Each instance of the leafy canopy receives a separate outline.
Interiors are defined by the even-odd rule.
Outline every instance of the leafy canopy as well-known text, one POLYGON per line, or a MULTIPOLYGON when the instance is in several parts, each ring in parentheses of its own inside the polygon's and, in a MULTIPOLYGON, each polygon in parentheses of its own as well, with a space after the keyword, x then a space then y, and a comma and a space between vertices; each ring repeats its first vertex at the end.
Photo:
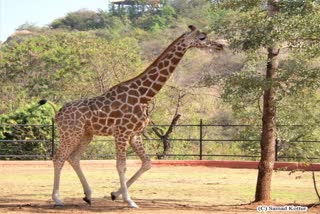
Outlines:
MULTIPOLYGON (((221 0, 213 3, 211 12, 212 28, 216 33, 228 40, 230 48, 236 53, 244 55, 241 68, 225 78, 222 82, 223 87, 222 98, 231 105, 237 119, 245 123, 260 124, 262 116, 262 92, 272 84, 276 91, 277 123, 283 125, 304 124, 305 128, 292 132, 292 127, 278 127, 277 138, 287 141, 305 138, 310 138, 319 123, 320 113, 316 107, 320 102, 318 90, 320 86, 320 66, 319 62, 320 56, 320 2, 311 0, 299 1, 292 1, 280 0, 278 6, 279 12, 272 17, 267 15, 267 1, 258 0, 240 1, 221 0), (279 49, 279 64, 276 77, 270 81, 266 80, 265 76, 267 60, 267 47, 275 47, 279 49)), ((259 138, 259 130, 246 130, 245 135, 252 136, 249 138, 259 138)))

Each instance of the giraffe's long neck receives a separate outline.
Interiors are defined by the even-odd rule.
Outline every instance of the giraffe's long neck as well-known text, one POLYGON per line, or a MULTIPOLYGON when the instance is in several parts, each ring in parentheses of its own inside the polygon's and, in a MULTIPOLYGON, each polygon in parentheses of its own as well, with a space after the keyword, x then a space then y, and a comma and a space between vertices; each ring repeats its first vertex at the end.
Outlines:
POLYGON ((139 94, 140 102, 146 103, 152 99, 161 89, 169 78, 184 55, 188 48, 183 42, 183 35, 175 40, 145 71, 135 78, 126 82, 129 88, 136 88, 139 94))

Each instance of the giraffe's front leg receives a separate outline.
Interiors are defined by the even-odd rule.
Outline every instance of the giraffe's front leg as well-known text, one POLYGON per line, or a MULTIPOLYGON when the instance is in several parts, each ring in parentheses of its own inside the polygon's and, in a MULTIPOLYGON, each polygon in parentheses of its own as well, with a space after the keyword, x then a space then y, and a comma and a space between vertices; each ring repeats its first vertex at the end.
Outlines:
POLYGON ((138 208, 138 207, 135 202, 131 199, 128 193, 128 191, 125 174, 126 170, 126 151, 128 143, 128 139, 130 138, 122 137, 116 137, 116 141, 117 159, 116 164, 118 173, 119 175, 120 183, 120 187, 123 200, 128 203, 128 207, 133 208, 138 208))

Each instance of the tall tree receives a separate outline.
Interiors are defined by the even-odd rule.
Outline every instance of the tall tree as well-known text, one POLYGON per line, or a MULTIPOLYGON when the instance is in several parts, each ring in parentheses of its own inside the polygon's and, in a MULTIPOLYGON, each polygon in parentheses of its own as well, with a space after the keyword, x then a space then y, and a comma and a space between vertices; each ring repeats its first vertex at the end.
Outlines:
MULTIPOLYGON (((239 1, 223 0, 214 2, 212 16, 214 30, 228 39, 231 48, 237 51, 246 53, 246 59, 240 73, 236 72, 226 79, 224 97, 237 107, 241 106, 245 108, 254 106, 254 103, 258 103, 256 110, 259 112, 260 103, 264 102, 260 115, 262 128, 260 145, 261 149, 261 157, 256 188, 255 201, 270 201, 271 181, 274 163, 275 141, 277 134, 277 111, 288 97, 296 95, 308 90, 312 95, 319 88, 320 68, 318 61, 320 54, 320 22, 319 1, 310 0, 302 1, 274 0, 265 0, 239 1)), ((235 108, 238 111, 243 111, 235 108)))
MULTIPOLYGON (((277 47, 277 43, 267 47, 268 56, 267 56, 266 81, 270 84, 264 89, 263 96, 263 107, 262 126, 261 143, 260 141, 261 151, 261 157, 258 169, 259 169, 256 189, 255 200, 258 201, 270 200, 271 179, 274 166, 275 158, 275 151, 276 129, 276 90, 274 86, 274 80, 276 76, 278 70, 279 60, 279 53, 280 49, 277 47)), ((279 11, 278 4, 277 6, 278 0, 267 0, 267 15, 272 19, 279 11)))

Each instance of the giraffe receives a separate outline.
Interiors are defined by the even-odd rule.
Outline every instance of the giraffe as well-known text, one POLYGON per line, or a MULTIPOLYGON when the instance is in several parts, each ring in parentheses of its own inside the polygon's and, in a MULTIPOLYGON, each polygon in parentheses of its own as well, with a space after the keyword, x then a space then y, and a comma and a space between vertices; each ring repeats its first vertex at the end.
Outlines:
POLYGON ((83 200, 91 206, 91 190, 81 169, 80 164, 80 158, 85 149, 92 139, 94 135, 111 135, 115 138, 116 152, 116 167, 118 172, 120 183, 120 188, 116 191, 111 193, 112 200, 115 200, 118 196, 122 195, 122 199, 132 208, 138 207, 128 194, 128 189, 143 173, 151 168, 151 163, 150 159, 144 150, 140 134, 149 122, 147 111, 148 102, 159 92, 171 75, 179 62, 185 53, 190 48, 209 48, 217 50, 223 50, 223 45, 218 42, 212 42, 208 40, 206 34, 198 31, 194 26, 189 26, 191 31, 184 33, 168 46, 165 50, 146 70, 136 77, 127 81, 118 84, 111 88, 100 96, 71 102, 64 105, 56 114, 55 118, 60 139, 60 144, 53 158, 54 172, 54 180, 52 196, 56 206, 63 206, 62 202, 59 198, 59 188, 61 169, 67 160, 78 176, 82 185, 85 196, 83 200), (125 171, 126 173, 126 153, 129 143, 142 162, 141 166, 135 174, 126 182, 125 171))

